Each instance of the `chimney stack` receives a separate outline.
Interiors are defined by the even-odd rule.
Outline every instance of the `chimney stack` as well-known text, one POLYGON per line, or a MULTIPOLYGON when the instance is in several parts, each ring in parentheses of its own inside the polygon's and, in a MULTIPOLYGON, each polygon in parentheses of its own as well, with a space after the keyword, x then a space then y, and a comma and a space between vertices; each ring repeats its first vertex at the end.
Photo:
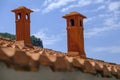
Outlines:
POLYGON ((33 11, 23 6, 21 6, 11 11, 15 13, 15 17, 16 27, 16 41, 18 42, 23 41, 24 43, 24 45, 28 46, 32 45, 31 41, 30 40, 30 13, 33 12, 33 11))
POLYGON ((72 12, 68 14, 67 14, 64 16, 62 17, 66 19, 67 27, 67 43, 68 51, 67 55, 70 56, 79 56, 85 58, 86 58, 86 55, 84 49, 84 30, 83 23, 83 19, 86 18, 85 16, 77 12, 72 12))

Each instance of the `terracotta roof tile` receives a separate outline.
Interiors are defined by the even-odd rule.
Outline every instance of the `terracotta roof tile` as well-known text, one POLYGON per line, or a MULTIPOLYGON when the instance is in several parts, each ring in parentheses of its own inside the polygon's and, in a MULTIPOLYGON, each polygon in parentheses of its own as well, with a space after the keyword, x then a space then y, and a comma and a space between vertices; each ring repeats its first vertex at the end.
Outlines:
POLYGON ((67 14, 64 16, 62 17, 64 18, 74 15, 78 15, 84 18, 85 18, 87 17, 75 11, 73 12, 71 12, 67 14))
POLYGON ((72 57, 65 56, 65 58, 69 61, 67 62, 72 63, 74 58, 72 57))
POLYGON ((54 65, 52 64, 54 63, 50 60, 46 54, 42 54, 41 56, 40 54, 39 62, 41 65, 50 66, 54 65))
POLYGON ((23 6, 21 6, 11 11, 14 12, 22 9, 23 10, 27 10, 31 12, 33 12, 33 11, 23 6))
POLYGON ((31 53, 27 52, 25 53, 33 59, 33 60, 38 61, 39 60, 40 54, 38 53, 31 53))
POLYGON ((11 57, 15 55, 16 49, 15 48, 7 47, 8 48, 5 47, 3 48, 1 48, 1 49, 5 55, 8 55, 6 56, 11 57))
POLYGON ((111 74, 115 76, 116 74, 117 76, 117 69, 114 67, 112 67, 111 70, 111 74))
POLYGON ((58 51, 54 51, 54 50, 42 48, 34 46, 31 48, 24 46, 22 48, 17 45, 16 42, 11 40, 7 39, 0 38, 0 61, 4 62, 9 67, 11 67, 15 69, 16 70, 33 71, 37 71, 39 70, 39 66, 42 65, 50 67, 53 71, 73 71, 75 70, 84 72, 92 74, 100 74, 104 77, 110 77, 114 76, 119 79, 120 79, 120 65, 118 64, 105 62, 100 60, 97 60, 89 58, 83 59, 85 58, 76 57, 67 55, 64 53, 58 51))
POLYGON ((26 65, 29 65, 29 61, 31 58, 30 57, 26 55, 24 51, 16 50, 16 54, 12 57, 12 62, 17 65, 22 65, 20 66, 24 65, 22 66, 26 65))
POLYGON ((96 71, 98 72, 102 72, 103 68, 103 65, 102 65, 98 63, 96 63, 95 66, 96 71))
POLYGON ((116 77, 120 79, 120 69, 118 69, 117 72, 118 76, 116 77))
POLYGON ((57 58, 56 55, 47 55, 48 59, 52 62, 55 62, 57 58))
POLYGON ((53 71, 71 71, 72 68, 71 67, 69 63, 65 57, 63 56, 57 56, 55 63, 54 61, 53 71))
POLYGON ((105 64, 103 67, 103 71, 102 76, 105 77, 110 77, 111 76, 110 72, 111 73, 108 69, 108 68, 105 64))
POLYGON ((85 67, 84 66, 85 60, 83 59, 78 58, 74 58, 72 63, 74 67, 81 68, 85 67))
POLYGON ((82 71, 89 73, 95 74, 96 72, 95 68, 94 67, 91 63, 90 61, 85 61, 84 64, 84 70, 82 71))

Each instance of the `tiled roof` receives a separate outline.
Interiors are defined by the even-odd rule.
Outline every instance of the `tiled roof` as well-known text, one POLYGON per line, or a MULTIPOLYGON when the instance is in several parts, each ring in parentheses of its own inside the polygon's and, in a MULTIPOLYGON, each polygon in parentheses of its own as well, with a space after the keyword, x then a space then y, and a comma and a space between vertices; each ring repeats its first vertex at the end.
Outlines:
POLYGON ((74 11, 75 12, 71 12, 67 14, 64 16, 62 17, 64 18, 75 15, 83 16, 81 17, 85 18, 87 17, 79 13, 74 11))
POLYGON ((27 10, 31 12, 33 12, 33 11, 23 6, 21 6, 13 10, 12 11, 14 12, 20 10, 27 10))
POLYGON ((56 51, 49 49, 42 48, 34 46, 31 48, 19 45, 15 43, 16 42, 11 40, 0 38, 0 62, 4 62, 8 67, 11 67, 15 69, 16 70, 21 70, 34 71, 38 71, 40 65, 48 66, 50 67, 52 71, 75 71, 73 70, 81 71, 86 73, 95 74, 93 75, 101 74, 103 78, 104 77, 110 77, 114 76, 119 79, 120 79, 120 65, 118 64, 110 63, 99 60, 91 59, 89 58, 85 59, 78 57, 72 57, 68 56, 64 53, 57 51, 56 51))

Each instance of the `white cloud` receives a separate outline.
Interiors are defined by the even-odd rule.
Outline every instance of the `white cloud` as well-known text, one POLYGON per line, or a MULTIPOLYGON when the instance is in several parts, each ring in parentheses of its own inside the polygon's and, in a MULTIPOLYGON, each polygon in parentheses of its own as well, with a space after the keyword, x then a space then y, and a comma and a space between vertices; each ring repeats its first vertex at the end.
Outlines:
MULTIPOLYGON (((64 12, 72 8, 78 7, 82 7, 87 6, 93 4, 98 4, 104 2, 104 0, 94 0, 96 1, 88 0, 77 0, 75 4, 68 5, 67 7, 61 9, 63 10, 60 11, 64 12)), ((101 6, 100 8, 99 6, 99 9, 103 9, 104 7, 105 6, 101 6)))
POLYGON ((50 11, 61 7, 67 5, 67 4, 72 2, 77 0, 45 0, 45 1, 43 5, 45 7, 42 12, 45 13, 51 12, 50 11))
POLYGON ((109 47, 99 47, 92 49, 94 52, 101 52, 114 53, 120 53, 120 46, 113 46, 109 47))
POLYGON ((111 28, 105 27, 101 27, 103 28, 94 28, 90 30, 87 32, 85 32, 85 38, 90 38, 97 35, 102 32, 107 31, 111 28))
POLYGON ((89 23, 97 18, 96 17, 95 15, 94 17, 92 17, 85 19, 85 23, 89 23))
POLYGON ((95 4, 96 3, 102 3, 106 0, 96 0, 95 4))
MULTIPOLYGON (((44 6, 43 13, 47 13, 55 9, 56 9, 60 8, 62 12, 64 12, 72 8, 78 7, 91 6, 89 5, 102 4, 97 8, 94 9, 96 10, 91 9, 90 11, 93 11, 91 10, 98 12, 96 11, 103 10, 104 8, 105 12, 105 13, 102 14, 102 13, 99 14, 94 17, 91 17, 85 20, 85 22, 90 23, 91 21, 102 20, 102 22, 92 26, 95 28, 89 29, 85 32, 85 37, 88 38, 95 36, 96 36, 100 33, 106 32, 107 31, 116 30, 120 28, 119 25, 120 27, 120 22, 117 21, 120 21, 120 19, 117 17, 120 17, 119 15, 120 11, 118 10, 120 6, 119 3, 120 5, 120 1, 112 2, 114 1, 98 0, 93 1, 91 0, 45 0, 43 6, 44 6), (111 11, 113 12, 110 12, 111 11)), ((95 23, 94 21, 93 23, 95 23)))
POLYGON ((99 36, 101 33, 113 30, 116 30, 120 27, 116 25, 112 26, 107 26, 101 27, 95 28, 97 27, 93 28, 87 32, 85 32, 85 38, 90 38, 95 36, 99 36))
POLYGON ((78 7, 80 5, 71 5, 65 8, 62 8, 61 12, 64 12, 72 8, 78 7))
POLYGON ((106 0, 94 0, 96 1, 88 0, 45 0, 43 4, 43 11, 41 12, 46 13, 47 13, 51 11, 56 9, 61 8, 61 11, 64 12, 72 8, 78 7, 82 7, 87 6, 91 4, 97 4, 102 3, 106 0), (72 3, 72 4, 71 5, 71 3, 72 3))
MULTIPOLYGON (((118 23, 116 22, 120 19, 117 17, 110 16, 112 17, 103 19, 104 21, 100 26, 99 28, 99 26, 88 30, 85 32, 85 38, 92 38, 90 37, 101 35, 99 34, 107 31, 116 30, 120 29, 120 22, 118 23), (101 27, 102 26, 104 27, 101 27)), ((90 20, 91 20, 91 19, 90 18, 90 20)), ((89 22, 89 21, 88 20, 88 22, 89 22)))
MULTIPOLYGON (((60 8, 62 13, 63 12, 64 12, 70 9, 78 7, 82 7, 90 5, 99 4, 103 4, 108 5, 108 9, 111 11, 112 11, 116 10, 120 8, 120 1, 115 1, 115 2, 103 0, 94 0, 96 1, 88 0, 45 0, 43 4, 43 8, 42 12, 45 13, 47 13, 53 10, 60 8)), ((104 9, 106 7, 103 5, 94 10, 98 10, 96 11, 104 9)))
POLYGON ((110 11, 114 11, 120 9, 120 1, 115 1, 117 2, 111 2, 108 6, 108 8, 110 11))
POLYGON ((84 1, 86 0, 78 0, 78 3, 81 7, 84 6, 88 5, 92 3, 92 1, 88 0, 84 1))
POLYGON ((119 12, 118 7, 117 4, 119 3, 113 2, 108 2, 110 3, 107 5, 110 5, 106 7, 107 6, 103 7, 105 6, 102 7, 101 5, 101 7, 97 9, 104 9, 105 7, 106 10, 105 14, 100 14, 94 17, 87 18, 89 19, 85 21, 88 23, 90 23, 90 21, 94 21, 95 24, 95 20, 101 20, 103 21, 99 23, 101 24, 97 24, 96 26, 93 25, 94 28, 90 29, 85 32, 85 38, 90 38, 95 36, 99 36, 101 32, 102 33, 107 31, 116 30, 120 29, 120 17, 119 19, 120 15, 119 16, 120 10, 119 12), (110 8, 109 6, 113 6, 114 7, 110 8), (115 5, 115 3, 117 7, 116 7, 112 5, 115 5), (111 9, 107 9, 108 8, 109 8, 111 9))
POLYGON ((58 34, 54 35, 48 33, 48 29, 41 29, 40 31, 34 34, 32 34, 39 38, 41 38, 42 42, 43 40, 43 44, 46 48, 48 45, 53 45, 62 39, 63 35, 62 34, 58 34))
POLYGON ((91 4, 91 1, 89 0, 84 1, 86 0, 79 0, 75 2, 78 4, 73 4, 66 6, 68 7, 62 8, 62 10, 60 11, 64 12, 72 8, 79 7, 81 7, 91 4))
POLYGON ((45 6, 53 1, 54 0, 45 0, 43 4, 43 6, 45 6))
POLYGON ((73 4, 66 7, 67 8, 62 8, 62 10, 60 11, 64 12, 72 8, 79 7, 81 7, 91 4, 91 1, 89 0, 86 1, 82 0, 78 0, 77 4, 73 4))
POLYGON ((98 11, 104 9, 105 9, 105 5, 103 5, 99 7, 94 11, 98 11))
POLYGON ((31 9, 35 12, 39 12, 41 10, 39 9, 31 9))

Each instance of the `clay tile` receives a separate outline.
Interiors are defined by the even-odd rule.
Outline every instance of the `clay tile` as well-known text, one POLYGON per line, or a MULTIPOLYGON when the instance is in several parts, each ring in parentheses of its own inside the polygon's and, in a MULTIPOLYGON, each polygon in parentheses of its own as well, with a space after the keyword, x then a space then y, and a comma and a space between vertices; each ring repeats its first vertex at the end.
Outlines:
POLYGON ((14 56, 12 58, 13 63, 18 65, 25 66, 23 65, 28 65, 29 63, 30 57, 26 55, 26 53, 25 52, 20 50, 16 50, 16 52, 14 56))
POLYGON ((112 67, 114 68, 115 72, 117 72, 117 70, 116 66, 112 67))
POLYGON ((54 55, 55 53, 54 52, 50 52, 50 55, 54 55))
POLYGON ((15 48, 15 45, 11 45, 12 48, 15 48))
POLYGON ((55 53, 52 55, 56 55, 56 56, 58 55, 54 52, 55 53))
POLYGON ((9 62, 10 60, 9 55, 8 57, 0 47, 0 61, 2 61, 9 62))
POLYGON ((48 59, 52 62, 55 62, 56 60, 56 55, 47 55, 48 59))
POLYGON ((73 63, 73 57, 71 57, 65 56, 66 60, 68 60, 69 63, 73 63))
POLYGON ((39 48, 38 50, 34 50, 34 53, 39 53, 40 52, 39 48))
POLYGON ((40 54, 38 53, 32 53, 26 52, 26 54, 32 58, 32 59, 36 61, 39 60, 40 54))
POLYGON ((56 62, 55 62, 53 67, 51 67, 53 71, 71 71, 72 69, 71 65, 69 63, 65 58, 66 57, 58 56, 57 57, 56 62))
MULTIPOLYGON (((27 47, 25 46, 21 49, 27 50, 27 47)), ((16 45, 15 44, 15 46, 16 46, 16 45)))
POLYGON ((91 62, 86 60, 84 64, 84 68, 83 71, 89 73, 96 74, 96 69, 95 68, 91 63, 91 62))
POLYGON ((103 71, 102 76, 105 77, 111 77, 111 73, 108 69, 106 65, 103 66, 103 71))
POLYGON ((27 10, 31 12, 33 12, 33 11, 23 6, 21 6, 11 11, 14 12, 22 9, 23 10, 27 10))
POLYGON ((38 53, 41 55, 45 52, 42 50, 38 53))
POLYGON ((95 67, 97 71, 98 72, 102 72, 103 66, 103 64, 97 63, 96 62, 95 67))
POLYGON ((14 56, 15 52, 16 54, 16 49, 15 48, 7 47, 8 48, 4 47, 6 48, 1 48, 2 52, 8 56, 10 57, 14 56))
POLYGON ((12 47, 12 44, 8 44, 7 47, 12 47))
POLYGON ((9 44, 5 43, 1 45, 4 47, 8 47, 6 46, 9 44))
POLYGON ((120 69, 117 69, 117 74, 118 74, 117 78, 120 79, 120 69))
POLYGON ((71 13, 67 14, 64 16, 62 17, 64 18, 75 15, 82 16, 84 18, 85 18, 87 17, 77 12, 69 12, 71 13))
POLYGON ((112 67, 111 66, 107 66, 108 70, 111 71, 112 67))
POLYGON ((96 61, 90 61, 88 60, 93 67, 95 67, 95 65, 96 61))
POLYGON ((43 54, 41 56, 40 54, 39 63, 46 66, 51 66, 52 64, 52 62, 50 60, 47 55, 43 54))
POLYGON ((16 41, 15 43, 16 47, 20 48, 18 49, 22 49, 26 46, 25 45, 24 41, 16 41))
POLYGON ((29 63, 30 69, 30 71, 35 72, 39 70, 39 62, 37 61, 33 61, 35 60, 30 59, 29 63))
POLYGON ((116 78, 117 76, 117 70, 113 65, 111 69, 111 74, 115 76, 116 78))
POLYGON ((101 72, 102 70, 102 69, 97 62, 95 65, 95 68, 97 72, 101 72))
POLYGON ((84 65, 85 60, 80 58, 74 58, 73 61, 73 63, 72 63, 74 67, 76 67, 81 69, 85 66, 84 65))

